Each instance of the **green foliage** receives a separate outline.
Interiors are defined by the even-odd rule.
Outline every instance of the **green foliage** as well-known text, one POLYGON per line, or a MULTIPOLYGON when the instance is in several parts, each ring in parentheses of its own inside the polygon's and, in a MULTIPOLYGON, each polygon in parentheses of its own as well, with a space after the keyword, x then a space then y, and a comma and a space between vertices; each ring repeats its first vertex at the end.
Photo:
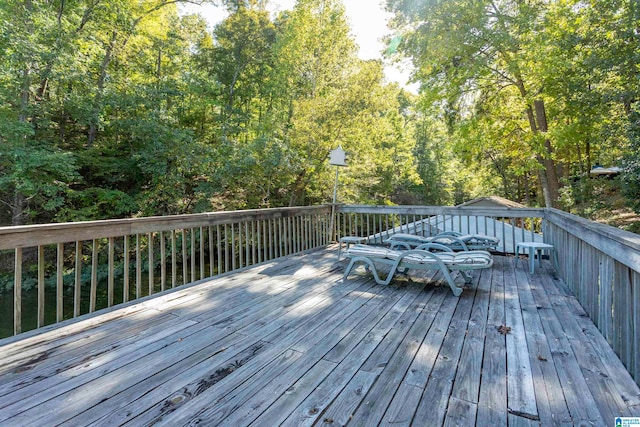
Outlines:
POLYGON ((390 0, 387 7, 395 13, 395 24, 403 39, 397 51, 412 59, 415 69, 414 78, 421 83, 420 110, 434 114, 446 125, 457 157, 469 166, 473 163, 484 170, 489 164, 497 181, 489 177, 484 184, 501 183, 492 190, 514 199, 528 199, 531 192, 525 190, 553 184, 556 172, 568 176, 587 173, 595 162, 614 166, 633 151, 627 129, 632 122, 630 112, 640 96, 638 73, 640 51, 638 7, 632 1, 608 1, 586 2, 578 0, 543 2, 453 0, 440 2, 421 2, 390 0), (531 180, 534 176, 546 177, 544 182, 531 180))
MULTIPOLYGON (((327 162, 328 151, 341 145, 349 154, 349 167, 340 170, 340 202, 449 204, 492 193, 540 204, 538 177, 551 168, 564 173, 564 178, 587 173, 595 161, 612 166, 625 159, 624 187, 629 200, 638 200, 640 180, 637 104, 640 94, 637 10, 627 1, 502 2, 459 0, 440 2, 389 1, 398 29, 390 55, 412 57, 422 91, 417 98, 385 80, 381 61, 359 61, 342 2, 338 0, 299 0, 293 9, 272 17, 262 1, 224 1, 230 14, 211 32, 201 16, 179 16, 175 2, 126 0, 115 2, 6 2, 0 5, 0 128, 0 219, 4 224, 67 221, 330 202, 335 171, 327 162), (540 132, 541 117, 532 111, 540 105, 548 123, 548 132, 540 132)), ((589 197, 580 190, 563 192, 564 201, 589 197)))
POLYGON ((632 150, 624 157, 622 181, 623 185, 623 193, 626 197, 630 206, 636 213, 640 213, 640 106, 636 106, 636 110, 632 112, 628 130, 629 137, 631 141, 632 150))

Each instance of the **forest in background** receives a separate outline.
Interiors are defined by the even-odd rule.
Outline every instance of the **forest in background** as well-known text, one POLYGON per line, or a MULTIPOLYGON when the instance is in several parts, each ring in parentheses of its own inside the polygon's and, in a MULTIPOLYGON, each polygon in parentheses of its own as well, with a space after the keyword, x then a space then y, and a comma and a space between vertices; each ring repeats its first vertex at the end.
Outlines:
POLYGON ((325 203, 331 201, 334 171, 327 161, 328 152, 340 145, 347 151, 349 166, 341 170, 340 202, 377 204, 457 204, 474 197, 495 194, 533 206, 555 206, 567 209, 600 197, 587 174, 594 164, 624 167, 616 183, 628 205, 640 211, 640 7, 635 0, 447 0, 386 0, 386 6, 394 15, 386 53, 389 60, 410 58, 420 90, 418 96, 384 80, 382 61, 359 59, 341 0, 298 0, 293 10, 270 14, 266 0, 221 0, 229 15, 211 31, 201 16, 179 14, 180 0, 7 0, 0 5, 0 225, 13 225, 325 203))

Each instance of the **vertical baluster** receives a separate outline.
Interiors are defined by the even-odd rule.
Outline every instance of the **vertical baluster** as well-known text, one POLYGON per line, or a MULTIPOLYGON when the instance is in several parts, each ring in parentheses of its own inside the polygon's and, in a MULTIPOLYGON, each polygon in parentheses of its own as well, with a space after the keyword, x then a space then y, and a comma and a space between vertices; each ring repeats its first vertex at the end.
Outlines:
POLYGON ((274 247, 273 228, 274 230, 273 224, 273 220, 274 219, 270 218, 266 221, 268 221, 268 244, 269 256, 269 260, 272 260, 274 257, 274 247))
POLYGON ((148 295, 152 295, 155 291, 154 286, 154 241, 153 234, 151 231, 148 235, 148 283, 148 295))
POLYGON ((171 260, 172 266, 172 283, 171 287, 174 288, 177 286, 177 251, 176 230, 171 230, 171 254, 172 262, 171 260))
POLYGON ((303 252, 305 249, 305 226, 304 217, 303 215, 299 215, 298 214, 297 219, 298 249, 299 252, 303 252))
POLYGON ((136 236, 136 299, 140 298, 142 293, 142 267, 141 250, 141 246, 140 235, 139 232, 136 236))
POLYGON ((98 240, 93 238, 92 247, 92 256, 91 279, 90 298, 90 302, 89 313, 95 311, 96 307, 97 281, 98 259, 98 240))
POLYGON ((62 321, 64 317, 63 300, 63 273, 64 247, 63 243, 57 243, 57 254, 56 277, 56 322, 62 321))
POLYGON ((311 248, 311 237, 310 220, 311 216, 307 214, 307 216, 301 218, 303 230, 303 250, 307 250, 311 248))
POLYGON ((191 245, 190 243, 191 248, 190 253, 191 257, 190 258, 191 271, 190 282, 193 282, 197 280, 196 277, 196 240, 195 242, 196 236, 196 229, 192 228, 190 230, 190 239, 191 245))
POLYGON ((224 249, 225 256, 224 254, 225 260, 225 272, 229 271, 229 249, 228 230, 228 226, 226 223, 224 226, 224 233, 225 251, 224 249))
POLYGON ((289 254, 294 253, 296 250, 296 238, 295 221, 295 217, 289 217, 288 219, 289 235, 290 249, 289 254))
MULTIPOLYGON (((371 221, 370 218, 370 214, 367 213, 365 216, 366 220, 366 227, 367 237, 371 236, 372 235, 370 231, 370 225, 371 221)), ((368 241, 367 243, 369 243, 368 241)))
POLYGON ((264 258, 263 250, 264 251, 263 245, 264 243, 264 220, 260 219, 255 219, 255 234, 254 238, 256 250, 255 252, 256 256, 256 262, 257 264, 261 263, 264 258))
POLYGON ((289 232, 290 218, 286 217, 287 218, 283 218, 283 222, 284 248, 283 256, 287 256, 290 252, 290 236, 289 232))
POLYGON ((291 219, 288 215, 284 220, 285 250, 284 254, 285 256, 289 255, 292 251, 292 242, 293 240, 291 234, 291 219))
POLYGON ((108 278, 107 301, 107 306, 110 307, 113 305, 114 301, 114 238, 109 236, 108 241, 108 278))
POLYGON ((22 332, 21 312, 22 288, 22 248, 15 248, 14 275, 14 336, 22 332))
POLYGON ((129 302, 129 289, 130 285, 129 280, 129 264, 130 260, 129 249, 129 236, 126 234, 123 238, 123 253, 124 257, 123 276, 123 302, 129 302))
POLYGON ((293 240, 292 238, 293 252, 297 254, 300 250, 300 243, 299 216, 297 215, 292 218, 292 234, 293 240))
POLYGON ((296 244, 296 253, 302 252, 304 244, 304 232, 302 219, 302 215, 296 215, 294 222, 295 226, 296 244))
POLYGON ((205 275, 205 258, 204 243, 205 239, 204 234, 204 228, 200 227, 199 231, 200 243, 199 248, 200 246, 200 279, 204 279, 205 275))
POLYGON ((74 317, 80 316, 81 287, 82 253, 82 241, 76 241, 75 262, 75 273, 74 296, 74 317))
POLYGON ((214 247, 213 228, 212 226, 208 226, 209 256, 209 277, 213 277, 214 275, 215 266, 214 264, 215 260, 214 255, 214 247))
POLYGON ((160 231, 159 235, 160 243, 159 241, 160 247, 160 270, 161 276, 160 281, 161 291, 166 291, 166 257, 165 236, 164 231, 160 231))
POLYGON ((220 225, 216 225, 217 254, 218 260, 218 272, 216 273, 220 274, 223 272, 222 269, 222 247, 221 230, 220 225))
POLYGON ((243 264, 245 260, 243 248, 243 233, 243 223, 238 223, 238 260, 239 260, 238 264, 238 268, 242 268, 244 264, 243 264))
POLYGON ((293 216, 295 217, 290 218, 290 222, 291 236, 290 234, 291 242, 291 253, 297 253, 298 251, 298 239, 297 220, 297 216, 293 216))
POLYGON ((236 270, 236 264, 235 241, 236 243, 235 234, 235 224, 231 224, 231 245, 232 251, 231 256, 232 266, 232 270, 236 270))
POLYGON ((277 244, 275 257, 278 258, 282 255, 282 249, 281 245, 282 239, 282 218, 277 218, 276 223, 275 225, 274 223, 274 238, 277 244))
POLYGON ((386 214, 385 217, 385 234, 386 238, 388 238, 390 234, 390 228, 392 227, 391 223, 392 225, 393 220, 390 214, 386 214))
POLYGON ((246 266, 250 265, 251 259, 250 235, 249 230, 249 222, 245 220, 244 224, 245 240, 245 266, 246 266))
POLYGON ((186 229, 183 228, 181 231, 182 257, 182 285, 188 283, 188 271, 187 248, 187 244, 186 229))
POLYGON ((37 295, 37 328, 44 326, 44 316, 45 312, 44 308, 45 300, 45 269, 44 250, 44 246, 40 245, 38 248, 38 272, 37 295))
POLYGON ((257 256, 256 249, 257 251, 256 242, 256 230, 257 224, 255 223, 259 220, 254 219, 251 223, 251 254, 252 264, 256 264, 257 256))
POLYGON ((281 237, 282 249, 281 256, 286 256, 287 254, 287 246, 288 242, 287 231, 286 232, 287 226, 287 219, 285 218, 281 218, 280 220, 281 230, 280 239, 281 237))

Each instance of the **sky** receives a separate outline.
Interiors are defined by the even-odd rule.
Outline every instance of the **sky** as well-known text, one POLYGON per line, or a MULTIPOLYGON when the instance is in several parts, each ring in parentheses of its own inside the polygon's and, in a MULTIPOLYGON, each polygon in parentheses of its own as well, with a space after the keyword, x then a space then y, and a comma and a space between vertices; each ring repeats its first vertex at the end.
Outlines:
MULTIPOLYGON (((373 59, 382 59, 382 53, 385 48, 382 38, 389 33, 386 20, 392 15, 385 11, 381 3, 384 0, 343 0, 354 38, 359 47, 359 57, 364 60, 373 59)), ((397 82, 402 86, 417 93, 417 85, 407 85, 409 74, 408 66, 405 65, 404 70, 400 70, 397 65, 385 65, 385 74, 388 81, 397 82)), ((213 26, 224 18, 225 14, 224 9, 208 5, 199 6, 195 5, 190 5, 183 10, 200 13, 213 26)), ((294 8, 295 0, 270 0, 269 7, 272 11, 280 11, 294 8)))

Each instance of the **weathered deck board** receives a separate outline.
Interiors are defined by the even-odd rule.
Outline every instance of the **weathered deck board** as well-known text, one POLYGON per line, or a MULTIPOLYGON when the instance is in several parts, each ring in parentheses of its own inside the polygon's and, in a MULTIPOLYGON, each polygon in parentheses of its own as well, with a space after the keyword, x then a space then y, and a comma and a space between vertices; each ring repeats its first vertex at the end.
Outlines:
POLYGON ((44 330, 0 341, 0 425, 206 425, 396 425, 499 425, 512 426, 610 424, 614 416, 640 416, 640 390, 565 285, 553 277, 548 260, 532 274, 512 257, 496 257, 493 269, 479 271, 460 298, 454 297, 438 273, 416 271, 385 286, 378 285, 361 269, 358 277, 344 282, 340 279, 344 263, 336 263, 336 252, 318 251, 311 254, 289 257, 200 283, 44 330))

